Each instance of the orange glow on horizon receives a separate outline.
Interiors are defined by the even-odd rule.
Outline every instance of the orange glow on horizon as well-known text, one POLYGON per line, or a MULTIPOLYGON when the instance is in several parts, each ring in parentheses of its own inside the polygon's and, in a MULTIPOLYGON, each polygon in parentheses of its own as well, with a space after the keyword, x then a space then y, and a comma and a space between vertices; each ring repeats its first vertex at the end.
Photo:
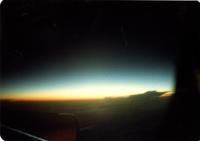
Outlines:
MULTIPOLYGON (((141 94, 147 91, 152 90, 152 88, 148 88, 140 86, 136 86, 134 87, 131 85, 83 85, 85 86, 77 87, 71 87, 61 88, 49 90, 43 89, 45 90, 35 90, 29 91, 31 90, 21 91, 13 91, 7 92, 3 94, 0 94, 1 96, 0 100, 4 100, 23 101, 50 101, 79 100, 90 100, 103 99, 106 97, 110 97, 114 98, 119 97, 126 97, 130 95, 139 94, 141 94)), ((169 91, 163 88, 159 88, 161 89, 157 89, 157 91, 169 91)))
POLYGON ((170 91, 168 92, 167 92, 161 95, 160 97, 169 97, 173 95, 175 93, 171 91, 170 91))

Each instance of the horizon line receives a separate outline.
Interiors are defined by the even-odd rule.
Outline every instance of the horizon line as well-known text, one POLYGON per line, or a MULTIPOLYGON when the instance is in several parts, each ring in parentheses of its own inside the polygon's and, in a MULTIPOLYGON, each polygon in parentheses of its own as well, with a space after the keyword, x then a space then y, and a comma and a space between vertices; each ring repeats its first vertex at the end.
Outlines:
MULTIPOLYGON (((105 100, 107 98, 114 99, 123 98, 127 98, 134 95, 134 96, 136 95, 140 95, 144 94, 148 92, 153 92, 151 91, 147 91, 143 93, 133 94, 128 95, 124 96, 107 96, 103 97, 91 98, 50 98, 52 97, 48 98, 49 97, 45 98, 46 97, 42 98, 0 98, 0 103, 1 101, 18 102, 44 102, 65 101, 88 101, 101 100, 105 100)), ((163 96, 162 97, 166 96, 170 96, 175 93, 173 92, 175 91, 172 91, 168 90, 170 91, 154 91, 158 93, 163 93, 163 96)))

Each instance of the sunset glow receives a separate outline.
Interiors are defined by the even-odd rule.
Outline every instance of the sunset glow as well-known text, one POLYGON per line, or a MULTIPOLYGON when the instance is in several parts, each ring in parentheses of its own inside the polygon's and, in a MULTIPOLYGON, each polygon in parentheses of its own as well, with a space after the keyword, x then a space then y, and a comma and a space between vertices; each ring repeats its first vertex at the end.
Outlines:
MULTIPOLYGON (((121 97, 128 96, 130 95, 143 93, 149 90, 154 90, 154 88, 146 87, 138 85, 132 86, 134 85, 112 85, 106 84, 108 85, 85 85, 81 86, 60 88, 47 90, 48 89, 40 90, 35 90, 29 91, 31 90, 13 91, 9 91, 5 93, 7 94, 2 95, 1 99, 24 100, 75 100, 94 99, 101 99, 107 97, 121 97)), ((168 89, 163 88, 159 88, 158 91, 165 91, 168 89)))

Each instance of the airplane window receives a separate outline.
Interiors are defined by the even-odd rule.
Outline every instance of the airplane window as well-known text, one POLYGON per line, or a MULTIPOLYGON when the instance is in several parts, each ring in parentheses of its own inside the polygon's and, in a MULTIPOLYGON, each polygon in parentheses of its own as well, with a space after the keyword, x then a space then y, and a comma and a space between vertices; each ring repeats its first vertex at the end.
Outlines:
POLYGON ((39 1, 34 0, 15 2, 9 0, 1 5, 2 15, 2 43, 3 47, 2 52, 2 82, 0 88, 1 114, 1 136, 6 139, 10 140, 17 139, 22 141, 27 139, 37 140, 63 141, 65 140, 74 141, 78 140, 83 141, 155 141, 161 133, 163 125, 176 92, 177 65, 177 48, 181 45, 184 31, 182 27, 187 26, 185 22, 188 18, 187 11, 192 11, 193 5, 181 3, 177 4, 173 4, 141 2, 91 2, 87 1, 70 3, 65 1, 57 1, 53 0, 39 1))

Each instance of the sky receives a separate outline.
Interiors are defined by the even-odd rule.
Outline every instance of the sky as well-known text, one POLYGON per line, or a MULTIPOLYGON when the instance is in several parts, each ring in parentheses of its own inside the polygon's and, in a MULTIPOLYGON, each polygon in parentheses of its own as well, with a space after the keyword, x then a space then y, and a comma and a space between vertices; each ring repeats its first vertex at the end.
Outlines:
POLYGON ((176 13, 176 7, 167 7, 135 4, 126 4, 114 3, 108 4, 96 3, 78 4, 56 3, 40 3, 29 3, 24 6, 15 4, 12 5, 12 9, 5 6, 3 22, 4 30, 3 42, 2 77, 0 91, 1 99, 49 100, 52 99, 91 99, 109 97, 119 97, 142 93, 153 90, 162 91, 173 91, 175 80, 175 48, 178 43, 176 39, 177 34, 176 13))

